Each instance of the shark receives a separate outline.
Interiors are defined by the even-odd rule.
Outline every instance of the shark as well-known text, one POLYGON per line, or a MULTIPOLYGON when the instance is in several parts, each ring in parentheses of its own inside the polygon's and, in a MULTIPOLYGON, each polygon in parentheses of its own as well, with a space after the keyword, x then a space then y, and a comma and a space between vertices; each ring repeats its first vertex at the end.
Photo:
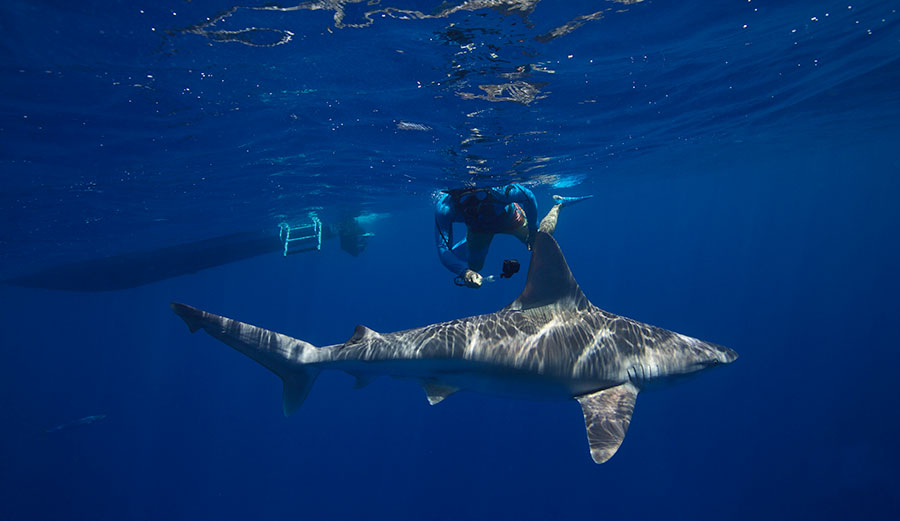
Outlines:
POLYGON ((359 324, 347 342, 320 347, 280 333, 172 302, 172 310, 185 321, 192 333, 201 330, 252 359, 279 376, 283 382, 283 411, 288 416, 301 406, 320 371, 340 369, 356 377, 356 387, 363 387, 381 375, 419 380, 430 404, 435 405, 459 390, 517 398, 579 401, 582 409, 591 456, 596 463, 604 463, 616 453, 625 438, 639 392, 673 383, 711 368, 733 362, 738 356, 734 350, 607 312, 593 305, 585 296, 571 272, 555 238, 539 231, 533 246, 525 288, 513 302, 497 312, 458 319, 397 332, 380 333, 359 324))

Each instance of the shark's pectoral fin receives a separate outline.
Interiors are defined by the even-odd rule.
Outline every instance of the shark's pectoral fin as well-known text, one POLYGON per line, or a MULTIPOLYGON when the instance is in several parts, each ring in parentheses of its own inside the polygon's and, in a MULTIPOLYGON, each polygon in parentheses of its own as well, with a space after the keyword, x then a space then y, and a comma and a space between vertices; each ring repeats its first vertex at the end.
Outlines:
POLYGON ((423 381, 422 386, 425 392, 430 405, 434 405, 441 402, 448 396, 458 391, 459 389, 449 386, 423 381))
POLYGON ((621 385, 593 393, 580 396, 576 398, 582 406, 592 458, 597 463, 603 463, 613 456, 623 441, 631 420, 638 389, 629 382, 621 385))

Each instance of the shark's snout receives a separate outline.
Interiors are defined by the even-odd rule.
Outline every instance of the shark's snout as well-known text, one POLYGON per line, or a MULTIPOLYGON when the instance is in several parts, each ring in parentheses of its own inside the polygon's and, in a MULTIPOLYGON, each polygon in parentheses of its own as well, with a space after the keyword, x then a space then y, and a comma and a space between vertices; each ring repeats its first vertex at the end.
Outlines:
POLYGON ((738 358, 738 353, 732 349, 722 346, 716 345, 718 358, 720 363, 727 364, 732 362, 738 358))
POLYGON ((738 358, 738 354, 732 349, 716 344, 706 343, 704 348, 697 356, 696 365, 692 370, 711 368, 730 363, 738 358))

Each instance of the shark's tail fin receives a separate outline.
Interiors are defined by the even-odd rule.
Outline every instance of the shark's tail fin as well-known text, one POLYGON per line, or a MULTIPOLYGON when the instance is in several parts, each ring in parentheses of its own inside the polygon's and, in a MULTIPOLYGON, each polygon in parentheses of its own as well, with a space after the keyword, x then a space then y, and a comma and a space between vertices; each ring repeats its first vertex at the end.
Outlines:
POLYGON ((171 303, 172 310, 188 325, 192 333, 202 328, 210 335, 256 361, 279 376, 283 382, 283 404, 285 416, 293 413, 304 401, 318 374, 319 370, 304 364, 310 360, 311 351, 316 347, 306 342, 279 333, 210 313, 179 303, 171 303))

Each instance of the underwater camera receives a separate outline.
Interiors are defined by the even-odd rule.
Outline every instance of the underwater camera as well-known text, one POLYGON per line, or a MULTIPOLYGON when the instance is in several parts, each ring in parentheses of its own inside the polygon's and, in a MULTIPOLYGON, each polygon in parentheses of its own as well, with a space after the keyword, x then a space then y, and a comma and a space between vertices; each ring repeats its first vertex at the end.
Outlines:
POLYGON ((513 259, 504 260, 502 268, 501 278, 511 278, 514 274, 518 272, 520 268, 520 264, 517 260, 513 259))

